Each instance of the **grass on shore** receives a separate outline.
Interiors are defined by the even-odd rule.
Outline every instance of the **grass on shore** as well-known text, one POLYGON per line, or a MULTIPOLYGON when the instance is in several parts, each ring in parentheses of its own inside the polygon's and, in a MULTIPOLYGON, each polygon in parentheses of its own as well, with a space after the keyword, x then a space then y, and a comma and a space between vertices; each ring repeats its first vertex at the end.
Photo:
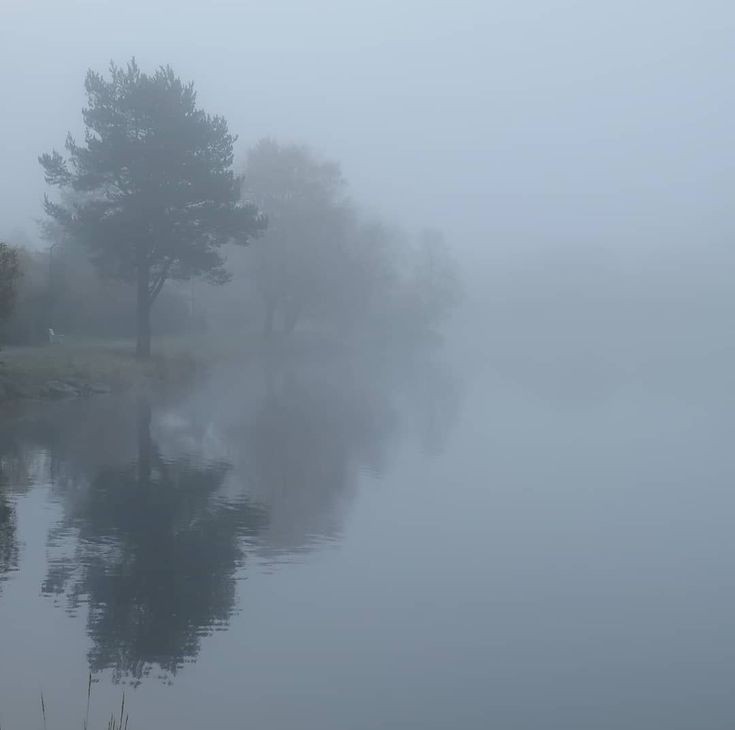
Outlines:
POLYGON ((0 378, 33 388, 46 381, 74 379, 87 383, 105 384, 115 390, 121 390, 146 382, 155 381, 173 384, 187 382, 206 366, 209 351, 203 343, 189 338, 161 338, 155 342, 150 360, 141 361, 135 357, 134 342, 122 340, 74 340, 70 338, 62 344, 33 347, 10 347, 0 350, 0 378))
POLYGON ((139 361, 135 355, 135 341, 130 339, 100 339, 65 337, 63 344, 14 347, 10 346, 0 349, 0 401, 3 397, 3 388, 25 393, 22 397, 42 397, 44 385, 50 381, 77 382, 88 385, 97 384, 106 386, 115 391, 154 384, 158 387, 189 384, 205 373, 212 365, 230 361, 242 363, 263 357, 304 361, 316 357, 350 351, 353 347, 348 341, 315 331, 305 331, 286 335, 277 332, 267 341, 259 331, 226 335, 204 334, 180 336, 161 336, 153 338, 151 358, 139 361))

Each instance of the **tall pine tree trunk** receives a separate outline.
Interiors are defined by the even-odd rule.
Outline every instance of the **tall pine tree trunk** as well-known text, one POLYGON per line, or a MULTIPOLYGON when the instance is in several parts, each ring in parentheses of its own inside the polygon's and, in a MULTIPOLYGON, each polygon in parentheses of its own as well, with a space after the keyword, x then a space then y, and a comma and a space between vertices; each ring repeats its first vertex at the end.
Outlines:
POLYGON ((137 270, 137 314, 136 325, 137 333, 136 356, 140 359, 149 359, 151 351, 151 338, 150 315, 151 305, 149 291, 149 268, 147 264, 139 263, 137 270))

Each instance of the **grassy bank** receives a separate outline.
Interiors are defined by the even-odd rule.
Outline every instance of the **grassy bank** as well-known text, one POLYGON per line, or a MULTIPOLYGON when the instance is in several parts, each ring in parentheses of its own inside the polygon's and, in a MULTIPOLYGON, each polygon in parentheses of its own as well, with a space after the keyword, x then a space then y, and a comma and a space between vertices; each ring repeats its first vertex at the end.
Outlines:
POLYGON ((15 398, 60 397, 66 395, 98 393, 125 390, 142 384, 175 385, 188 383, 205 371, 211 356, 211 347, 191 338, 162 339, 156 345, 155 351, 147 362, 136 360, 134 353, 134 343, 122 340, 68 340, 61 344, 38 347, 10 347, 0 351, 0 401, 15 398))
POLYGON ((133 340, 112 340, 65 338, 63 343, 33 347, 8 347, 0 350, 0 401, 27 398, 58 398, 109 392, 118 392, 141 386, 153 387, 159 390, 189 385, 209 371, 212 366, 235 362, 240 367, 253 361, 306 363, 350 354, 369 359, 380 353, 382 358, 391 352, 405 350, 407 345, 366 338, 344 338, 313 330, 304 330, 287 335, 276 333, 266 341, 260 332, 239 333, 235 335, 198 335, 155 338, 151 358, 142 362, 135 357, 135 344, 133 340))

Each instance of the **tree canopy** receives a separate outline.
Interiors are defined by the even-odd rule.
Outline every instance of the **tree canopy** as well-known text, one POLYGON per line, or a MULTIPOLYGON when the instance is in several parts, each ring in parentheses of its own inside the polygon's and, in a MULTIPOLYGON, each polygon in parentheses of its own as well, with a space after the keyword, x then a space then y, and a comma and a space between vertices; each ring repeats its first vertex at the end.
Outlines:
POLYGON ((347 197, 347 186, 337 163, 323 159, 303 145, 284 144, 264 138, 248 152, 244 175, 247 197, 257 203, 269 218, 268 231, 246 255, 254 257, 250 268, 263 303, 265 333, 270 333, 276 326, 288 332, 303 320, 335 328, 342 333, 379 330, 400 337, 429 330, 446 316, 458 300, 458 285, 454 262, 440 232, 426 231, 414 240, 392 226, 365 214, 347 197))
POLYGON ((255 205, 241 200, 241 180, 232 170, 234 136, 230 134, 224 118, 207 114, 197 106, 193 83, 183 83, 170 67, 161 67, 151 75, 141 72, 134 59, 124 68, 111 64, 109 80, 90 69, 85 80, 87 107, 82 111, 86 132, 82 145, 67 135, 65 159, 57 150, 39 157, 47 182, 63 191, 60 200, 45 199, 45 210, 63 234, 85 245, 101 273, 137 283, 138 355, 147 356, 150 351, 150 310, 166 281, 201 276, 216 284, 229 280, 220 247, 229 242, 244 244, 265 228, 266 221, 255 205))
POLYGON ((246 196, 256 201, 268 216, 269 224, 267 233, 255 252, 255 267, 256 283, 265 305, 265 331, 271 331, 276 313, 280 313, 286 330, 292 329, 301 315, 311 314, 323 307, 324 299, 330 292, 329 271, 337 275, 338 259, 337 249, 344 243, 354 215, 345 196, 345 185, 338 164, 317 158, 307 147, 299 145, 281 145, 272 139, 263 139, 248 152, 246 167, 246 196))

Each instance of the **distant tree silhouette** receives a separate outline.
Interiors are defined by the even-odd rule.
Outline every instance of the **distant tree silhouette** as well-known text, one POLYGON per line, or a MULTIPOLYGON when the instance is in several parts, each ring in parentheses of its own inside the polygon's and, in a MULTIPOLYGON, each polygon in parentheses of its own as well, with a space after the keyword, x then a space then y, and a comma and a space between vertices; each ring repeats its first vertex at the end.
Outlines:
POLYGON ((263 139, 249 151, 245 171, 246 195, 257 202, 268 216, 268 232, 255 248, 256 284, 264 302, 264 334, 272 333, 277 313, 281 316, 284 331, 292 331, 301 316, 317 310, 339 271, 335 253, 344 242, 352 220, 352 212, 344 195, 344 184, 338 164, 318 159, 307 147, 296 145, 280 145, 271 139, 263 139))

